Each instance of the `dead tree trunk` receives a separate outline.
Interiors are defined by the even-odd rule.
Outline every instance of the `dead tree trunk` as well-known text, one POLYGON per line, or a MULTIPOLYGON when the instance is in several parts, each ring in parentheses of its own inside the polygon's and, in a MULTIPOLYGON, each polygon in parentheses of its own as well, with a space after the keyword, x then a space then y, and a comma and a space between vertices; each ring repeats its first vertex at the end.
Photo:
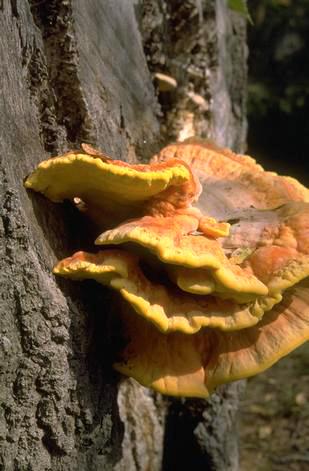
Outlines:
POLYGON ((50 272, 55 261, 81 248, 90 248, 93 238, 84 229, 79 216, 69 206, 52 204, 40 196, 28 194, 23 187, 23 179, 41 160, 87 142, 99 147, 112 156, 129 160, 149 158, 164 142, 192 134, 215 137, 219 143, 242 150, 245 136, 245 115, 244 104, 246 73, 245 22, 227 10, 224 0, 104 0, 0 0, 0 161, 1 183, 0 236, 1 240, 0 367, 1 376, 0 401, 0 469, 7 471, 172 470, 187 462, 196 470, 237 470, 237 446, 233 434, 239 386, 226 387, 209 401, 168 400, 153 394, 130 380, 122 380, 110 368, 114 340, 118 335, 109 327, 113 309, 110 296, 92 283, 78 284, 55 280, 50 272), (151 81, 154 72, 164 72, 176 78, 178 85, 171 93, 157 93, 151 81))

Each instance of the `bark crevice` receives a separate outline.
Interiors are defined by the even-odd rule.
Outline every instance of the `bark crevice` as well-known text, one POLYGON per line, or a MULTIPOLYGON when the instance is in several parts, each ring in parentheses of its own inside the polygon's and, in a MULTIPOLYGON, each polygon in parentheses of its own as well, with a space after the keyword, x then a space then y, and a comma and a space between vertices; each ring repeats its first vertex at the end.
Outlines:
MULTIPOLYGON (((32 83, 32 90, 46 81, 45 91, 49 86, 49 95, 50 103, 44 103, 44 92, 41 93, 41 99, 39 104, 41 118, 44 123, 48 124, 48 120, 44 113, 48 113, 48 108, 52 103, 57 125, 64 128, 69 145, 75 146, 82 142, 93 142, 93 125, 79 79, 78 70, 78 53, 75 36, 72 0, 53 0, 46 2, 38 2, 34 0, 28 0, 34 22, 41 32, 47 64, 47 75, 37 74, 35 70, 29 70, 32 81, 37 77, 41 77, 41 84, 32 83)), ((46 124, 45 129, 45 139, 49 152, 51 144, 56 141, 48 133, 49 128, 46 124)), ((40 63, 37 52, 32 59, 32 67, 40 63)))

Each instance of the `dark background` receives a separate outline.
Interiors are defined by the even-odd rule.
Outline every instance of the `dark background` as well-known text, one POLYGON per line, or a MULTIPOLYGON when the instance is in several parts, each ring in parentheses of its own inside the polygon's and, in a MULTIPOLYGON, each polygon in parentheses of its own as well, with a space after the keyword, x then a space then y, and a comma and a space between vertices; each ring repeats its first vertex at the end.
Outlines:
POLYGON ((309 0, 253 0, 248 3, 253 24, 248 27, 249 52, 249 86, 248 109, 249 126, 248 143, 248 153, 253 156, 268 169, 293 176, 308 185, 309 181, 309 161, 308 157, 309 145, 309 51, 308 47, 309 31, 309 0))

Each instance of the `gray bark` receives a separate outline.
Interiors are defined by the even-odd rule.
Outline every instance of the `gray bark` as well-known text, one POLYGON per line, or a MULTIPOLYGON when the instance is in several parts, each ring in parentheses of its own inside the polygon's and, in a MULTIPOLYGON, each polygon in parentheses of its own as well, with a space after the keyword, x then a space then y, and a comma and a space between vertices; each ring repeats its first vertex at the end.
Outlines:
POLYGON ((42 160, 87 141, 115 157, 130 160, 147 159, 164 143, 191 129, 201 136, 212 135, 239 150, 244 146, 245 31, 244 22, 226 9, 223 2, 200 0, 181 1, 75 0, 0 0, 0 181, 1 295, 0 310, 0 468, 6 471, 81 470, 147 470, 174 469, 176 451, 183 437, 189 436, 187 459, 199 469, 237 470, 237 448, 235 440, 228 439, 234 430, 239 386, 228 387, 208 401, 167 400, 114 373, 110 366, 117 339, 113 320, 116 314, 112 296, 91 282, 81 284, 55 279, 50 271, 57 260, 79 249, 91 249, 94 234, 69 205, 54 205, 38 195, 27 193, 23 187, 23 178, 42 160), (155 94, 151 74, 161 70, 176 77, 179 85, 172 94, 155 94), (218 36, 218 13, 225 23, 224 37, 218 36), (179 436, 172 431, 180 425, 182 432, 179 436), (218 76, 222 85, 217 90, 218 76))

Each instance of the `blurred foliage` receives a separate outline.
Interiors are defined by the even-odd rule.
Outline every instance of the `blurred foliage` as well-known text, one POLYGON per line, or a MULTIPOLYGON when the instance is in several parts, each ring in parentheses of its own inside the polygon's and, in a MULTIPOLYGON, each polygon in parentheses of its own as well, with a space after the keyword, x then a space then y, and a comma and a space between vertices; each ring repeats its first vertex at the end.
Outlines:
POLYGON ((248 28, 249 58, 249 86, 248 107, 249 129, 249 151, 269 168, 273 168, 280 172, 287 173, 301 179, 305 183, 309 184, 309 178, 306 173, 309 169, 309 58, 309 0, 250 0, 249 7, 253 22, 248 28))
POLYGON ((249 3, 253 24, 249 31, 250 53, 249 63, 250 71, 249 94, 249 114, 264 116, 269 112, 276 109, 288 114, 296 112, 307 105, 309 100, 309 66, 308 47, 306 50, 306 44, 309 38, 309 0, 255 0, 249 3))
POLYGON ((233 10, 241 14, 247 18, 251 23, 252 21, 249 12, 247 4, 247 0, 227 0, 228 7, 232 10, 233 10))

